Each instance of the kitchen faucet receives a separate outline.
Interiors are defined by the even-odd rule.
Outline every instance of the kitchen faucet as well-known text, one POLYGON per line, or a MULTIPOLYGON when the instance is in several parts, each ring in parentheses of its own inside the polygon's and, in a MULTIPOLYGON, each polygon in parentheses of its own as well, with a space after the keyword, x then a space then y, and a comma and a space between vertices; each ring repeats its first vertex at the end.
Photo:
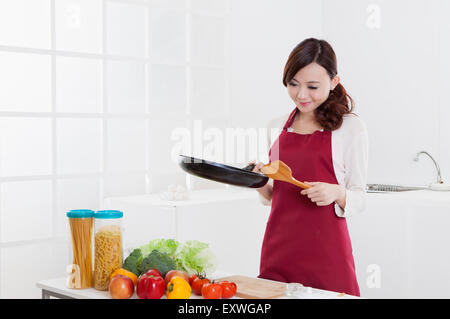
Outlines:
POLYGON ((438 164, 435 160, 429 153, 425 151, 420 151, 422 152, 418 152, 414 158, 412 159, 416 162, 418 162, 420 154, 424 154, 429 156, 433 162, 436 168, 437 172, 437 182, 438 184, 442 184, 444 183, 442 179, 441 174, 440 168, 438 164))

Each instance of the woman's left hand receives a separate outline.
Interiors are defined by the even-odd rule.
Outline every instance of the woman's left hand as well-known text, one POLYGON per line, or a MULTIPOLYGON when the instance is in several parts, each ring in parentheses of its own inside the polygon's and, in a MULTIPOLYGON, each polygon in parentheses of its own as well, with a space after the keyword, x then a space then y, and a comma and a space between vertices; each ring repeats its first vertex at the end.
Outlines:
POLYGON ((341 203, 345 203, 345 194, 346 196, 345 188, 337 184, 332 184, 321 182, 304 182, 307 184, 311 185, 312 187, 302 190, 301 193, 302 195, 306 195, 310 198, 312 202, 314 202, 319 206, 325 206, 329 205, 334 202, 337 202, 341 207, 341 203))

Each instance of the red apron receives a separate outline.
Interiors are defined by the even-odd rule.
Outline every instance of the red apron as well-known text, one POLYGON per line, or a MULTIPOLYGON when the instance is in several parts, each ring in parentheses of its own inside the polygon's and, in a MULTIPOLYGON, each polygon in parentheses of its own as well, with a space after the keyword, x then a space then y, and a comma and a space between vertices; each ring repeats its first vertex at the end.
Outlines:
MULTIPOLYGON (((300 194, 302 189, 289 183, 274 180, 271 211, 267 224, 261 252, 260 273, 258 277, 268 279, 285 282, 296 282, 310 287, 344 293, 359 296, 359 289, 356 277, 351 243, 345 218, 338 217, 335 213, 334 203, 326 206, 318 206, 305 195, 300 194)), ((301 181, 322 182, 333 184, 338 184, 333 167, 332 158, 331 140, 332 132, 325 130, 304 135, 287 131, 295 118, 297 107, 291 114, 280 135, 269 151, 269 161, 281 160, 291 168, 294 177, 301 181)))

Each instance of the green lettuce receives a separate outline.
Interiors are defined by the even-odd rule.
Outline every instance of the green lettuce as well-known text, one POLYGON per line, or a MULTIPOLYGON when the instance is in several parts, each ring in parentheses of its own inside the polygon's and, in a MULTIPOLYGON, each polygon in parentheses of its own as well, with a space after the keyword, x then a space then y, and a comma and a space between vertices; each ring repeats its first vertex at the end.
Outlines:
POLYGON ((175 255, 178 247, 179 247, 180 243, 177 241, 173 239, 156 239, 152 240, 147 244, 140 247, 138 248, 141 249, 143 255, 146 256, 150 254, 153 250, 157 250, 168 255, 172 258, 175 259, 175 255))
POLYGON ((175 258, 176 260, 178 269, 184 270, 189 274, 203 274, 207 276, 212 275, 216 269, 217 265, 217 259, 210 248, 208 244, 198 241, 194 240, 190 240, 183 243, 177 249, 175 258))
POLYGON ((174 239, 153 239, 147 244, 139 247, 133 252, 132 256, 130 255, 126 261, 128 262, 128 268, 134 272, 140 271, 142 272, 141 266, 142 260, 146 258, 155 250, 170 257, 176 265, 176 269, 186 271, 189 275, 194 274, 201 274, 207 276, 212 275, 216 269, 217 265, 217 258, 209 247, 209 244, 201 242, 196 240, 192 240, 181 243, 174 239), (139 251, 140 255, 138 257, 136 252, 139 251))

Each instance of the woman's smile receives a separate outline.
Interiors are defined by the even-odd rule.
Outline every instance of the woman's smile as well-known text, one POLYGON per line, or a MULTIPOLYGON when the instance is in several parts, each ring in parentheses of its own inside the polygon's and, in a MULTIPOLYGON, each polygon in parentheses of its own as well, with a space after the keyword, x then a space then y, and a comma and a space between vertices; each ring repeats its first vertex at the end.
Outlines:
POLYGON ((331 80, 327 70, 322 66, 315 62, 313 62, 298 70, 297 72, 287 83, 288 94, 295 103, 299 110, 303 112, 310 112, 314 111, 328 99, 330 92, 339 82, 339 78, 337 75, 331 80))

